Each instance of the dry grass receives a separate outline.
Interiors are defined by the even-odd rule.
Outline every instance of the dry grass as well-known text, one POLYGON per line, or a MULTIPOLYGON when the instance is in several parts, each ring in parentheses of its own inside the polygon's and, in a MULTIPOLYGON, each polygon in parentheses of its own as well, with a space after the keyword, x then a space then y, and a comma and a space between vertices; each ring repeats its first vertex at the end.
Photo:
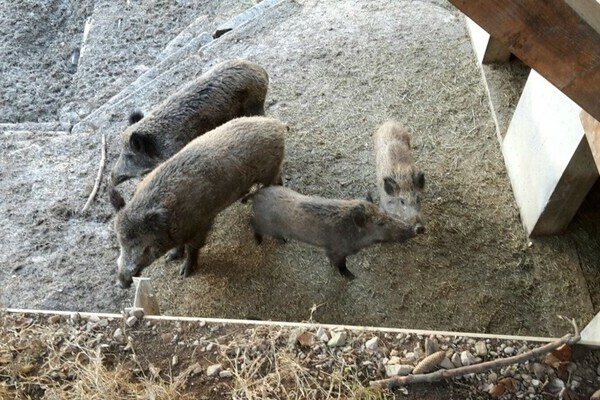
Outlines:
POLYGON ((315 360, 308 357, 300 359, 291 347, 283 345, 290 333, 284 329, 273 330, 257 328, 256 333, 246 342, 222 347, 222 355, 228 362, 233 373, 232 398, 242 400, 275 399, 308 400, 348 399, 365 400, 389 399, 389 393, 364 386, 357 374, 358 365, 348 362, 345 358, 334 351, 328 353, 326 359, 332 361, 331 369, 315 367, 315 360))
POLYGON ((186 383, 186 374, 166 380, 157 375, 146 375, 136 361, 134 352, 119 355, 115 354, 113 346, 100 343, 96 334, 82 331, 75 327, 63 324, 60 326, 35 323, 33 319, 22 317, 18 319, 1 317, 0 334, 0 399, 22 399, 39 398, 61 400, 80 399, 180 399, 192 398, 181 393, 186 383))

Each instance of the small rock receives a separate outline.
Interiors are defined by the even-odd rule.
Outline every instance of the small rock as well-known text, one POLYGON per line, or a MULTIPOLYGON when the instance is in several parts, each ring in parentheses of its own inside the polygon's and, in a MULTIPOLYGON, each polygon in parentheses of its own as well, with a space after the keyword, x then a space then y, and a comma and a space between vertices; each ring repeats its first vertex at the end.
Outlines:
POLYGON ((125 338, 123 332, 121 328, 117 328, 113 334, 113 338, 118 342, 123 343, 125 342, 125 338))
POLYGON ((129 313, 131 317, 132 316, 135 316, 138 320, 142 319, 144 315, 144 311, 143 308, 139 308, 135 307, 137 308, 132 308, 129 313))
POLYGON ((199 346, 200 343, 199 340, 195 340, 194 339, 193 346, 199 346))
POLYGON ((462 352, 460 356, 460 360, 463 366, 467 366, 471 365, 475 363, 475 357, 467 350, 466 350, 462 352))
POLYGON ((332 347, 340 347, 345 345, 347 337, 347 333, 344 331, 340 332, 335 332, 330 340, 328 341, 327 346, 332 347))
POLYGON ((539 363, 534 363, 532 368, 534 374, 539 381, 544 380, 545 376, 545 366, 539 363))
POLYGON ((298 337, 298 342, 303 346, 312 346, 314 343, 314 336, 312 333, 305 331, 298 337))
POLYGON ((290 335, 288 339, 288 345, 292 347, 294 347, 297 345, 298 339, 304 332, 304 328, 294 328, 290 333, 290 335))
POLYGON ((453 363, 456 368, 462 367, 461 356, 458 354, 460 353, 454 353, 451 358, 451 362, 453 363))
POLYGON ((424 354, 424 351, 420 346, 416 346, 413 351, 414 355, 416 360, 418 360, 422 358, 424 354))
POLYGON ((505 354, 510 356, 511 355, 515 353, 515 351, 514 347, 510 346, 506 346, 503 351, 505 354))
POLYGON ((524 382, 530 382, 532 381, 532 377, 530 375, 526 374, 521 374, 521 377, 524 382))
POLYGON ((404 360, 407 362, 413 362, 417 359, 414 353, 413 352, 409 352, 405 354, 404 360))
POLYGON ((227 370, 223 370, 219 372, 220 379, 221 378, 230 378, 234 375, 233 374, 231 371, 227 370))
POLYGON ((490 372, 492 373, 488 374, 488 381, 491 383, 496 383, 498 378, 497 374, 494 372, 490 372))
POLYGON ((443 361, 439 364, 442 368, 447 369, 452 369, 456 367, 454 365, 446 356, 443 361))
POLYGON ((78 312, 74 312, 70 314, 70 320, 75 323, 79 322, 81 320, 81 316, 78 312))
POLYGON ((161 339, 165 344, 171 342, 173 339, 173 335, 170 333, 165 333, 161 334, 161 339))
POLYGON ((319 327, 316 334, 317 338, 319 338, 320 341, 324 342, 328 342, 329 340, 329 336, 326 331, 323 327, 319 327))
POLYGON ((175 354, 172 358, 171 366, 172 364, 172 366, 176 366, 178 363, 178 356, 176 355, 175 354))
POLYGON ((434 340, 430 338, 426 338, 424 343, 425 353, 428 356, 438 351, 439 350, 439 346, 438 345, 434 340))
POLYGON ((136 324, 138 320, 137 317, 133 316, 131 316, 126 319, 126 324, 128 327, 132 327, 136 324))
POLYGON ((398 350, 394 349, 393 348, 390 352, 390 356, 398 356, 399 354, 398 350))
POLYGON ((92 314, 87 317, 87 320, 91 322, 97 322, 101 321, 99 317, 96 315, 92 314))
POLYGON ((369 350, 373 351, 377 350, 378 346, 378 340, 379 340, 377 336, 375 336, 367 341, 366 343, 365 341, 365 348, 369 350))
POLYGON ((48 322, 51 324, 54 324, 60 322, 61 318, 61 315, 53 315, 48 318, 48 322))
POLYGON ((486 343, 483 341, 479 341, 475 343, 475 350, 477 355, 481 357, 483 357, 487 356, 488 351, 487 348, 486 343))
POLYGON ((404 376, 408 375, 412 372, 413 368, 411 365, 403 365, 391 364, 385 366, 385 372, 387 377, 400 376, 404 376))
POLYGON ((206 347, 206 349, 205 347, 206 352, 210 352, 214 349, 215 345, 214 343, 209 343, 206 347))
POLYGON ((215 364, 210 366, 209 366, 206 371, 207 376, 212 377, 219 375, 222 370, 222 368, 221 364, 215 364))
POLYGON ((400 357, 396 356, 392 356, 387 362, 387 364, 400 364, 401 362, 401 361, 400 357))
POLYGON ((206 326, 206 321, 203 320, 199 322, 199 325, 201 328, 206 326))

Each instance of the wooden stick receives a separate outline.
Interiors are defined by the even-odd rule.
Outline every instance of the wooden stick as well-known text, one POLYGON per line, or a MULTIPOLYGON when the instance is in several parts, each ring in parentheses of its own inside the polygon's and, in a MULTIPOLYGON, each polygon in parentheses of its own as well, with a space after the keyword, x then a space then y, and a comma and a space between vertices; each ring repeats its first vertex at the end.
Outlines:
POLYGON ((97 176, 95 180, 93 189, 84 206, 81 212, 83 213, 88 209, 96 195, 100 185, 101 180, 105 166, 106 156, 106 137, 103 132, 102 136, 101 159, 99 167, 97 176))
POLYGON ((380 388, 392 388, 413 383, 435 382, 447 379, 454 378, 474 373, 478 373, 514 364, 519 364, 536 357, 549 353, 564 344, 572 345, 581 339, 578 328, 574 319, 570 321, 574 328, 575 334, 567 334, 557 341, 549 343, 543 346, 515 356, 494 360, 483 363, 458 368, 449 370, 439 370, 432 373, 403 376, 399 376, 370 382, 370 386, 380 388))

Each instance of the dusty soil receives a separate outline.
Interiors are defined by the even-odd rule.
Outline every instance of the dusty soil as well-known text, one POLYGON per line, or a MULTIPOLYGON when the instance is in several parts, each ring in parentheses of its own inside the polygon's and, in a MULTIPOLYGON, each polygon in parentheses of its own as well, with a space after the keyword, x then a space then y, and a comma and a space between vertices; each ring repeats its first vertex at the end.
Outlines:
MULTIPOLYGON (((524 363, 488 369, 476 374, 434 383, 415 384, 380 390, 369 387, 369 382, 387 378, 389 371, 401 363, 409 367, 421 364, 428 354, 446 354, 448 363, 453 354, 469 353, 476 364, 506 358, 508 354, 522 354, 543 345, 535 342, 435 335, 422 336, 412 333, 373 332, 312 326, 299 328, 257 325, 227 324, 203 321, 171 321, 141 320, 129 325, 121 318, 89 317, 74 313, 69 316, 52 316, 9 314, 0 316, 0 398, 55 399, 107 398, 206 399, 224 398, 243 399, 283 398, 288 399, 349 399, 360 400, 411 399, 438 400, 446 399, 519 398, 538 399, 559 398, 586 399, 598 388, 598 353, 582 346, 564 346, 558 351, 532 358, 524 363), (334 335, 346 336, 341 342, 332 343, 334 335), (216 370, 215 375, 209 374, 210 369, 216 370)), ((438 366, 432 365, 430 372, 438 370, 438 366)))
MULTIPOLYGON (((249 206, 237 204, 222 213, 199 260, 200 270, 188 279, 179 278, 177 264, 158 261, 143 273, 152 278, 164 314, 299 321, 311 318, 318 322, 551 336, 563 334, 555 314, 574 316, 583 326, 600 306, 598 218, 597 203, 588 202, 564 236, 529 241, 524 234, 505 171, 487 99, 462 18, 449 4, 439 1, 368 2, 350 1, 286 1, 187 58, 149 83, 146 97, 128 100, 105 116, 101 130, 74 135, 67 132, 16 132, 4 128, 0 142, 0 234, 0 304, 9 307, 116 312, 132 303, 132 292, 114 287, 118 250, 111 224, 113 212, 106 199, 105 183, 88 213, 80 211, 91 190, 100 158, 100 132, 108 136, 108 159, 105 176, 118 155, 119 136, 131 107, 150 109, 181 83, 225 58, 245 57, 263 64, 271 76, 267 113, 288 123, 292 128, 287 141, 285 171, 286 185, 302 193, 341 198, 362 197, 374 188, 372 132, 389 117, 400 121, 412 130, 416 162, 427 174, 423 209, 428 233, 405 244, 373 246, 350 258, 348 265, 358 278, 349 284, 330 268, 321 250, 293 242, 283 245, 270 240, 257 247, 248 226, 249 206)), ((110 28, 124 12, 131 23, 126 38, 119 42, 89 34, 90 54, 105 55, 105 60, 91 58, 63 81, 64 88, 49 97, 31 96, 31 108, 21 107, 16 93, 3 98, 2 122, 57 121, 69 113, 67 120, 75 123, 132 80, 159 56, 161 47, 195 18, 192 2, 163 2, 168 12, 152 15, 153 6, 132 1, 126 10, 98 1, 69 14, 78 21, 77 36, 86 16, 98 9, 110 28), (116 63, 108 62, 139 42, 144 49, 116 63), (76 95, 73 84, 85 89, 76 95)), ((233 1, 211 11, 198 10, 199 14, 213 16, 207 30, 252 4, 233 1)), ((55 43, 48 27, 42 24, 37 32, 11 42, 14 48, 55 43)), ((7 86, 22 85, 37 73, 45 85, 53 85, 56 77, 36 71, 4 76, 7 86)), ((31 3, 22 3, 23 13, 42 12, 31 3)), ((62 53, 48 51, 47 56, 59 64, 62 53)), ((60 14, 58 1, 46 5, 60 14)), ((9 9, 1 9, 5 25, 9 9)), ((98 29, 104 35, 120 31, 98 29)))

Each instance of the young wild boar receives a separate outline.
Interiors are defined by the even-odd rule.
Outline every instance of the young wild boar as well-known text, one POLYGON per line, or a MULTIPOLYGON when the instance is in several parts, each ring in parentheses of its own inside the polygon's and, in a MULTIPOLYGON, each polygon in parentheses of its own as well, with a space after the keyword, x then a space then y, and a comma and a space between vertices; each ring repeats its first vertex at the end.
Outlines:
POLYGON ((409 222, 422 222, 421 209, 421 194, 425 184, 424 173, 416 169, 411 155, 410 136, 397 121, 387 121, 374 133, 374 144, 376 156, 376 167, 377 185, 380 196, 380 206, 388 212, 399 216, 409 222))
POLYGON ((150 172, 138 185, 134 196, 116 215, 114 227, 120 247, 120 255, 118 261, 118 280, 123 288, 129 287, 134 276, 139 276, 143 269, 168 250, 185 248, 187 256, 179 273, 187 277, 196 267, 199 249, 203 247, 206 237, 217 214, 247 193, 254 184, 270 185, 281 181, 281 166, 284 155, 284 135, 287 131, 287 126, 279 121, 265 117, 242 117, 228 122, 191 142, 175 155, 150 172))
POLYGON ((230 60, 219 64, 177 91, 145 116, 140 111, 130 115, 128 128, 122 134, 122 150, 111 175, 112 184, 116 185, 130 178, 143 175, 174 154, 195 138, 213 129, 234 118, 243 116, 264 115, 264 105, 269 79, 266 71, 258 64, 244 60, 230 60))
POLYGON ((356 253, 361 249, 380 242, 403 242, 423 232, 422 225, 418 223, 409 224, 387 213, 371 202, 362 200, 337 200, 305 196, 281 186, 271 186, 260 189, 252 196, 253 204, 253 217, 252 224, 257 242, 262 242, 262 235, 269 235, 281 240, 289 238, 324 248, 332 266, 336 267, 345 278, 352 280, 355 276, 346 268, 346 257, 356 253))

